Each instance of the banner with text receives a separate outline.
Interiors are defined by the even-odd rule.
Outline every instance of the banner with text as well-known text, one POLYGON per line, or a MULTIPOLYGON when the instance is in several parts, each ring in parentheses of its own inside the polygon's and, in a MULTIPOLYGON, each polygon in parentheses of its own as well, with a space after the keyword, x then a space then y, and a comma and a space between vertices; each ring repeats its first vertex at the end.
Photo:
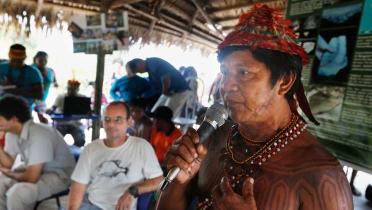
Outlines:
POLYGON ((315 117, 322 124, 318 126, 310 125, 310 129, 329 150, 340 159, 353 163, 367 169, 372 170, 372 49, 372 0, 357 1, 345 0, 289 0, 286 16, 293 21, 293 27, 299 37, 300 43, 304 48, 311 58, 312 62, 304 68, 302 77, 308 99, 315 117))

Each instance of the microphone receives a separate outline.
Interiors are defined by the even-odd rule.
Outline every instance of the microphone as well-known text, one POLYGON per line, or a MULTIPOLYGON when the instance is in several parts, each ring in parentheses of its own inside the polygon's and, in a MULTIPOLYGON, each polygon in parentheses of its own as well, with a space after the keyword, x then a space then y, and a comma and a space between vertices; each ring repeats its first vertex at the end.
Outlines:
MULTIPOLYGON (((204 143, 204 142, 216 129, 224 124, 228 116, 228 112, 227 111, 223 105, 219 103, 214 103, 212 106, 207 109, 204 119, 202 123, 198 129, 197 132, 199 136, 200 143, 204 143)), ((172 167, 165 178, 162 183, 162 184, 159 190, 164 191, 167 186, 174 180, 180 171, 181 169, 178 167, 172 167)))

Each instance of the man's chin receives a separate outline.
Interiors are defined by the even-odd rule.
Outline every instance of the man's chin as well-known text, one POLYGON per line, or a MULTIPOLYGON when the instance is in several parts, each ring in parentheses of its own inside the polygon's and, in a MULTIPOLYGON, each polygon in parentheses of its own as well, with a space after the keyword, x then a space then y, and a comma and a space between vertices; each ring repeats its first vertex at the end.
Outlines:
POLYGON ((108 133, 106 134, 107 138, 112 139, 116 139, 118 135, 117 135, 113 133, 113 134, 108 133))
POLYGON ((229 115, 232 120, 236 123, 241 123, 246 121, 247 120, 247 116, 249 119, 249 115, 248 117, 247 115, 247 112, 243 111, 240 109, 236 110, 238 109, 230 109, 229 111, 229 115))

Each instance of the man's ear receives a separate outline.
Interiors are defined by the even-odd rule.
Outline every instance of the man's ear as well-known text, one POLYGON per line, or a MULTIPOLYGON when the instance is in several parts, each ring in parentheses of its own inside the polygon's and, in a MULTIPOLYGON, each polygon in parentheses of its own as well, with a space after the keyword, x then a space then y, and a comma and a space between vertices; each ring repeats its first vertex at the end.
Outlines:
POLYGON ((291 88, 296 80, 296 75, 294 73, 290 73, 281 77, 278 82, 279 82, 279 87, 278 94, 281 95, 285 95, 291 88))

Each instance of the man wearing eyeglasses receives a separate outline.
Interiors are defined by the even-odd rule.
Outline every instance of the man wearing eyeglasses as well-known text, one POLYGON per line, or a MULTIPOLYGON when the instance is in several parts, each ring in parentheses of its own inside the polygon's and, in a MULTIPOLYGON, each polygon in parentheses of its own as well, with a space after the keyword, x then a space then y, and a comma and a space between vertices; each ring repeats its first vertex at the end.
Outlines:
POLYGON ((147 141, 141 138, 126 135, 126 131, 128 126, 128 120, 130 116, 128 105, 123 102, 117 101, 109 104, 105 110, 103 116, 103 125, 107 138, 97 140, 88 145, 83 152, 72 175, 73 182, 70 193, 68 209, 71 210, 95 210, 99 209, 136 210, 136 198, 143 193, 154 191, 160 183, 163 177, 163 174, 153 149, 147 141))

